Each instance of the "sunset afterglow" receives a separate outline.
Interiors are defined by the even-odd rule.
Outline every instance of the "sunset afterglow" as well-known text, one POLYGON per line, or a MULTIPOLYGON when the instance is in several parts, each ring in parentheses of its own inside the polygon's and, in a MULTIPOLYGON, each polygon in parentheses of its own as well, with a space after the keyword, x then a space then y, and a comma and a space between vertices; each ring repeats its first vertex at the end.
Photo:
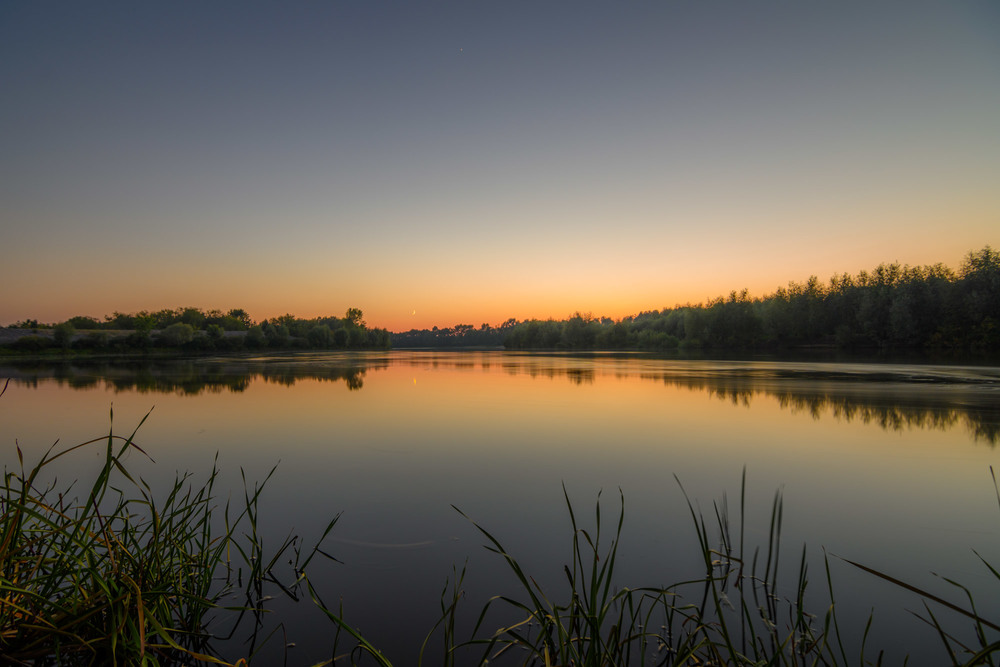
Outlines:
POLYGON ((0 12, 0 235, 0 325, 184 306, 246 309, 255 320, 289 313, 308 318, 362 307, 368 325, 395 330, 566 316, 577 310, 615 318, 747 289, 760 297, 791 281, 869 269, 882 262, 959 265, 967 251, 1000 244, 1000 7, 989 2, 852 2, 827 4, 663 2, 628 5, 597 3, 123 3, 5 3, 0 12))

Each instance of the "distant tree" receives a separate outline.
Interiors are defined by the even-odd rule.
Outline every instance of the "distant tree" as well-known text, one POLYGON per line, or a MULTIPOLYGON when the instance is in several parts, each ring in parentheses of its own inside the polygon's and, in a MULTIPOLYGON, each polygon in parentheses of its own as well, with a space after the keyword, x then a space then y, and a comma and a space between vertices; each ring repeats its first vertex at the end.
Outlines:
POLYGON ((119 337, 115 347, 121 346, 127 349, 140 350, 148 350, 152 345, 152 340, 149 328, 142 328, 133 331, 125 337, 119 337))
POLYGON ((133 324, 132 317, 126 314, 116 311, 111 315, 105 315, 105 327, 109 329, 118 330, 128 330, 133 329, 133 324))
POLYGON ((149 315, 152 321, 152 328, 162 330, 175 323, 180 321, 180 316, 182 311, 170 309, 162 309, 149 315))
POLYGON ((244 309, 236 308, 228 311, 227 316, 235 321, 242 326, 242 330, 246 330, 253 326, 253 322, 248 313, 244 309))
POLYGON ((78 330, 97 330, 102 328, 102 325, 94 318, 83 316, 75 316, 68 319, 66 322, 78 330))
POLYGON ((145 332, 147 335, 154 327, 154 320, 152 316, 145 311, 143 311, 131 317, 132 323, 132 328, 138 332, 145 332))
POLYGON ((277 348, 284 347, 288 345, 290 338, 289 328, 284 324, 278 324, 269 324, 264 327, 264 334, 268 342, 269 346, 277 348))
POLYGON ((369 331, 369 346, 376 349, 390 349, 392 345, 392 336, 388 330, 381 328, 377 328, 369 331))
POLYGON ((368 344, 367 330, 362 327, 354 326, 346 328, 348 336, 348 347, 355 349, 366 347, 368 344))
POLYGON ((289 313, 280 316, 272 319, 271 324, 274 325, 281 325, 289 328, 295 324, 296 320, 295 316, 289 313))
POLYGON ((352 327, 363 327, 365 324, 363 320, 363 313, 361 309, 357 308, 348 308, 344 317, 345 325, 352 327))
POLYGON ((993 250, 990 244, 978 251, 970 251, 964 259, 959 274, 962 280, 980 279, 990 283, 1000 278, 1000 251, 993 250))
POLYGON ((206 329, 207 338, 214 344, 216 344, 224 338, 225 334, 225 330, 220 326, 216 324, 209 324, 206 329))
POLYGON ((195 330, 202 329, 205 323, 206 316, 200 309, 193 307, 187 307, 182 310, 180 314, 180 322, 190 325, 195 330))
POLYGON ((53 342, 49 337, 38 335, 23 336, 11 343, 11 347, 16 350, 24 352, 38 352, 46 349, 52 346, 53 342))
POLYGON ((192 341, 194 337, 194 329, 192 325, 183 322, 179 322, 169 326, 160 333, 160 339, 165 345, 173 347, 178 347, 192 341))
POLYGON ((644 329, 638 333, 636 344, 639 348, 651 350, 673 350, 678 348, 680 340, 676 337, 661 331, 657 331, 653 329, 644 329))
POLYGON ((87 349, 102 350, 108 347, 109 341, 109 334, 105 331, 98 330, 91 331, 80 340, 76 342, 74 346, 87 349))
POLYGON ((264 346, 267 341, 263 329, 259 324, 248 328, 245 338, 245 343, 248 347, 257 348, 264 346))
POLYGON ((44 328, 48 328, 45 325, 41 324, 35 319, 25 319, 14 324, 11 328, 22 328, 36 330, 44 328))
POLYGON ((583 314, 577 312, 564 323, 561 340, 562 346, 571 349, 592 349, 595 345, 600 324, 589 313, 583 314))
POLYGON ((347 330, 342 327, 335 329, 332 333, 332 338, 334 347, 343 349, 347 347, 349 336, 347 330))
POLYGON ((988 244, 981 251, 968 253, 959 272, 960 278, 959 287, 961 291, 966 319, 965 325, 970 331, 973 343, 978 347, 995 340, 1000 327, 1000 252, 994 251, 988 244))
POLYGON ((604 329, 599 337, 598 342, 599 347, 610 349, 623 349, 628 347, 630 328, 628 322, 619 322, 611 324, 604 329))
POLYGON ((684 321, 685 338, 684 341, 690 346, 700 347, 701 343, 704 339, 707 332, 707 319, 704 307, 698 306, 685 308, 684 321))
POLYGON ((68 322, 64 322, 55 326, 53 329, 53 338, 56 345, 64 349, 64 350, 69 348, 75 334, 75 329, 73 325, 68 322))
POLYGON ((333 342, 333 335, 330 329, 326 324, 313 326, 308 332, 306 338, 311 347, 326 348, 330 347, 333 342))

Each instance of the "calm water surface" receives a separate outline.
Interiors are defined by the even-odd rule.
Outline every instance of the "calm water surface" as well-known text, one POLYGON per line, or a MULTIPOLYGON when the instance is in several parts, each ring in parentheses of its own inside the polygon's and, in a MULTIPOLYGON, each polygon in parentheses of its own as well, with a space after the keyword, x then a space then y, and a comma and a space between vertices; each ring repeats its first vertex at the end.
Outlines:
MULTIPOLYGON (((453 504, 496 535, 527 569, 557 592, 571 537, 562 485, 581 514, 589 517, 600 493, 605 514, 618 512, 618 488, 625 494, 625 525, 618 573, 622 586, 662 586, 699 573, 694 533, 678 480, 706 513, 726 493, 735 508, 744 468, 748 485, 747 539, 766 541, 772 498, 781 489, 785 502, 783 542, 790 565, 806 543, 813 558, 811 589, 823 593, 822 551, 857 560, 962 601, 933 571, 978 589, 981 610, 1000 617, 1000 588, 971 551, 1000 564, 1000 512, 990 473, 1000 439, 1000 368, 990 367, 665 360, 638 355, 566 356, 493 352, 395 352, 366 354, 306 354, 148 364, 1 366, 0 375, 13 378, 0 403, 3 464, 15 463, 15 440, 30 461, 58 439, 69 445, 107 432, 112 405, 116 432, 129 432, 153 408, 137 439, 157 463, 134 462, 148 479, 171 479, 176 469, 206 474, 218 452, 224 487, 241 494, 240 470, 257 480, 279 465, 264 495, 263 527, 276 543, 290 531, 310 539, 339 511, 343 514, 326 546, 343 564, 320 564, 313 577, 328 604, 342 600, 346 617, 400 664, 414 663, 420 643, 436 617, 439 595, 453 567, 468 563, 466 607, 472 617, 491 594, 516 592, 513 580, 453 504)), ((904 609, 921 610, 919 601, 837 560, 831 563, 844 633, 860 637, 870 608, 876 608, 872 645, 886 646, 891 663, 900 663, 904 646, 920 664, 936 664, 943 656, 935 639, 904 609)), ((308 604, 275 604, 296 647, 288 653, 289 664, 312 664, 328 657, 331 628, 308 604)), ((74 462, 74 474, 100 464, 97 450, 74 462)))

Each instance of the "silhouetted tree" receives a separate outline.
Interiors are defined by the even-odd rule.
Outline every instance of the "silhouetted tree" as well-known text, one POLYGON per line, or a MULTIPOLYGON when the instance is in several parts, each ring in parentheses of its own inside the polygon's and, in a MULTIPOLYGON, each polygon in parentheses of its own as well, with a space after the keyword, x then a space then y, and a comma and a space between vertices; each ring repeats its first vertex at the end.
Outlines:
POLYGON ((361 309, 352 307, 347 309, 344 319, 345 326, 352 327, 364 327, 363 314, 361 309))
POLYGON ((75 332, 75 328, 68 321, 55 326, 53 329, 53 338, 56 345, 64 349, 68 349, 72 342, 75 332))
POLYGON ((194 328, 190 324, 182 322, 178 322, 169 326, 160 333, 160 339, 166 346, 177 347, 189 343, 194 339, 194 328))
POLYGON ((237 308, 228 311, 227 316, 228 319, 233 321, 238 328, 232 330, 248 330, 254 323, 245 309, 237 308))
POLYGON ((75 316, 68 319, 66 322, 78 330, 97 330, 103 327, 95 318, 83 316, 75 316))
POLYGON ((263 347, 267 342, 262 326, 256 325, 248 328, 245 338, 245 343, 248 347, 255 348, 263 347))
POLYGON ((322 348, 326 348, 331 346, 333 342, 333 336, 329 327, 324 324, 314 326, 308 331, 307 340, 312 347, 322 348))
POLYGON ((222 341, 225 336, 225 331, 219 324, 209 324, 206 329, 207 338, 215 345, 222 341))
POLYGON ((509 325, 503 338, 505 346, 512 349, 552 348, 587 349, 595 345, 614 348, 667 349, 678 348, 775 349, 803 346, 871 347, 884 350, 951 347, 990 351, 1000 350, 1000 254, 988 247, 968 254, 957 276, 944 265, 913 267, 883 263, 871 271, 834 275, 826 286, 813 275, 804 283, 793 282, 760 299, 751 298, 747 290, 712 299, 705 304, 677 306, 661 311, 645 311, 616 323, 607 318, 594 318, 577 314, 561 322, 533 320, 509 325))

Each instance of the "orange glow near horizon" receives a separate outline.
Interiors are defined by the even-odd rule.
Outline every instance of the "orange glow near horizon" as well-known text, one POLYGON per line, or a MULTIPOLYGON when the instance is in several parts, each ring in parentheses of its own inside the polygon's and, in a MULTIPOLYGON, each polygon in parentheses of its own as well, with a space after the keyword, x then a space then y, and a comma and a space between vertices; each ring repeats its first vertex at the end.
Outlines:
POLYGON ((34 2, 0 10, 0 79, 5 85, 0 122, 0 325, 185 307, 246 310, 255 318, 341 316, 349 306, 363 309, 368 325, 395 331, 530 319, 563 319, 577 311, 615 318, 740 292, 762 297, 789 283, 872 269, 880 263, 960 265, 965 253, 1000 244, 1000 157, 997 13, 984 3, 928 3, 900 8, 853 0, 829 6, 768 1, 752 7, 670 2, 627 7, 462 3, 430 12, 366 3, 263 4, 245 8, 235 23, 224 6, 149 4, 114 18, 79 7, 55 13, 34 2), (460 34, 465 52, 448 46, 460 34))
MULTIPOLYGON (((887 261, 918 265, 942 262, 957 271, 965 254, 983 246, 961 241, 910 250, 905 254, 866 250, 864 258, 852 259, 847 251, 838 256, 821 248, 806 254, 775 244, 780 256, 770 264, 734 251, 685 255, 673 248, 674 257, 657 265, 654 250, 636 250, 636 263, 629 269, 586 268, 586 261, 563 265, 554 257, 550 266, 496 277, 467 265, 468 273, 453 277, 442 267, 407 280, 392 274, 368 281, 351 281, 333 294, 322 283, 322 272, 310 268, 307 261, 281 283, 269 283, 269 277, 237 272, 238 277, 214 278, 230 274, 226 267, 217 273, 191 274, 169 284, 159 283, 136 266, 90 272, 89 281, 77 283, 58 276, 42 277, 28 290, 15 290, 0 306, 0 326, 31 318, 49 324, 79 315, 101 318, 116 311, 126 313, 193 306, 204 310, 244 308, 256 322, 289 313, 297 317, 342 316, 348 307, 362 308, 367 325, 396 331, 451 327, 457 324, 497 326, 508 319, 563 319, 577 312, 618 319, 645 311, 701 302, 747 288, 753 297, 764 297, 790 281, 803 282, 814 274, 825 284, 834 273, 857 273, 887 261), (319 285, 310 289, 288 289, 288 285, 319 285)), ((416 268, 402 266, 399 276, 416 268)))

